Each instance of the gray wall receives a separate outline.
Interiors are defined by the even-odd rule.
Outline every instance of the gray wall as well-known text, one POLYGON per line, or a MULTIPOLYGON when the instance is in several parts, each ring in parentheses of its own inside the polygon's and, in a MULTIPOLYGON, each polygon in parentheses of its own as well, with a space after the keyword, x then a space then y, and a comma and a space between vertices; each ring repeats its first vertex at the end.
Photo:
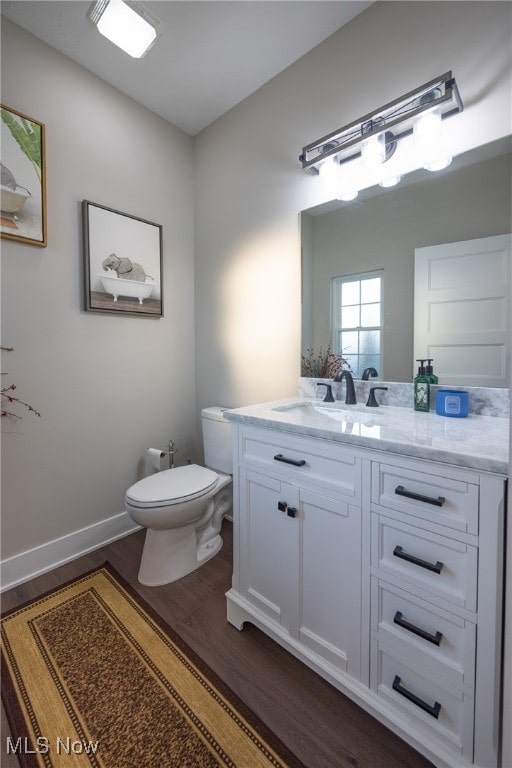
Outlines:
POLYGON ((3 381, 16 383, 19 395, 43 413, 39 420, 28 413, 19 424, 11 424, 2 419, 2 559, 103 522, 124 511, 124 490, 139 477, 141 456, 150 445, 163 446, 171 437, 177 442, 182 460, 195 447, 194 252, 191 138, 8 21, 2 20, 2 102, 46 124, 48 228, 48 247, 43 249, 2 240, 2 343, 16 349, 2 358, 3 381), (81 202, 84 198, 163 225, 164 319, 136 318, 82 312, 81 202))

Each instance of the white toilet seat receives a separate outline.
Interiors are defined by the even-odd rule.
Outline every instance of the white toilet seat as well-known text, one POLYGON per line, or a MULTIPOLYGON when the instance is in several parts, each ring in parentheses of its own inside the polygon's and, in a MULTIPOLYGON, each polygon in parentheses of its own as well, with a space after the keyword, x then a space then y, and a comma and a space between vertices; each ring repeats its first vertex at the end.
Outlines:
POLYGON ((218 474, 208 468, 195 465, 187 465, 156 473, 139 481, 129 488, 126 494, 126 501, 130 507, 141 509, 152 509, 180 504, 200 497, 208 493, 218 481, 218 474))

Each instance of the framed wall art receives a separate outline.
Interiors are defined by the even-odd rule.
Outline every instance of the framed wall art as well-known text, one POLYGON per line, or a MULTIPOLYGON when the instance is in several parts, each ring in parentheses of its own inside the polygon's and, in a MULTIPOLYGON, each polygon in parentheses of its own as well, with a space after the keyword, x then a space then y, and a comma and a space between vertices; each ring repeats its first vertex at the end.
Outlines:
POLYGON ((162 273, 162 226, 84 199, 82 204, 85 305, 85 311, 133 315, 163 316, 162 273))
POLYGON ((42 247, 47 246, 46 221, 45 135, 45 126, 36 120, 9 107, 0 104, 1 116, 0 185, 0 238, 42 247))

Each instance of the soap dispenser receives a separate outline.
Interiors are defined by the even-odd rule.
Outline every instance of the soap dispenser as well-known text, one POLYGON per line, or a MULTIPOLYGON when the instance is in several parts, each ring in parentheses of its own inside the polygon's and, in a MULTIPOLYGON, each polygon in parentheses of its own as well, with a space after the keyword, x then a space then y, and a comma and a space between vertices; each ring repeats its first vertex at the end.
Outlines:
POLYGON ((430 384, 438 384, 438 379, 437 375, 434 374, 433 369, 433 359, 426 359, 427 364, 425 368, 427 377, 429 378, 430 382, 430 384))
POLYGON ((417 411, 429 412, 430 408, 430 379, 426 372, 425 363, 425 359, 417 360, 420 364, 417 375, 414 380, 414 409, 417 411))

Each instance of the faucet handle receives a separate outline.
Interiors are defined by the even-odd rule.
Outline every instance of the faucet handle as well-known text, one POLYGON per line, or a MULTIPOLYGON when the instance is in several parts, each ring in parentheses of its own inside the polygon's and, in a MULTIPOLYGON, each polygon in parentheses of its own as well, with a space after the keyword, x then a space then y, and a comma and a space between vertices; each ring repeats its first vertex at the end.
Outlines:
POLYGON ((375 394, 375 390, 380 390, 387 391, 389 387, 380 386, 375 387, 371 387, 370 390, 368 399, 366 403, 366 407, 378 407, 379 405, 376 399, 375 394))
POLYGON ((317 386, 325 386, 326 388, 326 394, 324 400, 324 402, 335 402, 332 391, 332 387, 330 383, 321 382, 317 382, 317 386))

